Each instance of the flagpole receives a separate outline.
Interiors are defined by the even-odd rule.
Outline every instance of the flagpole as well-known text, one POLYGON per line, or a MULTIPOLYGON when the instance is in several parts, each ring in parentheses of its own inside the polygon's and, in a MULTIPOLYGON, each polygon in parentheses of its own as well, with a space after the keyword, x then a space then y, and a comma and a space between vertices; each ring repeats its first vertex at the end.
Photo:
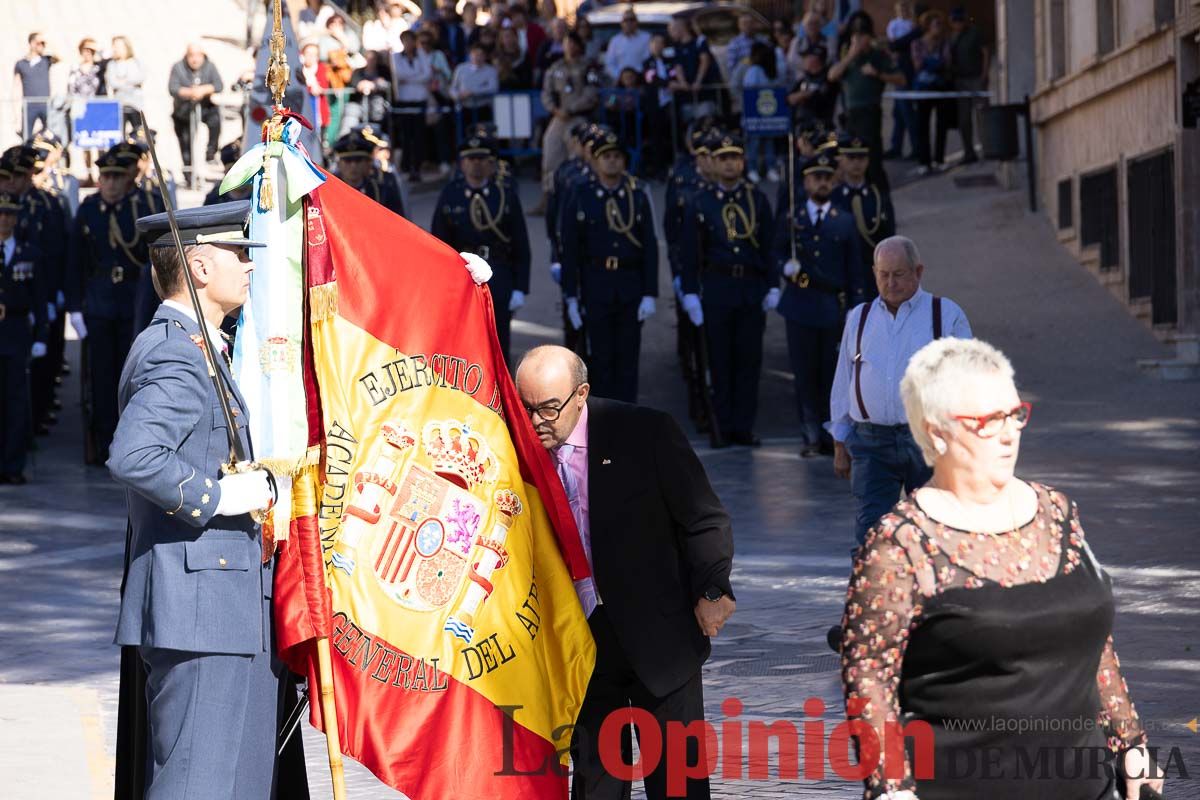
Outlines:
MULTIPOLYGON (((345 800, 344 772, 337 715, 330 646, 328 637, 317 637, 316 642, 320 700, 326 738, 333 796, 334 800, 345 800)), ((286 43, 282 23, 282 0, 274 0, 273 31, 269 44, 270 52, 265 78, 265 83, 273 98, 275 106, 274 118, 280 118, 285 92, 290 79, 290 72, 286 56, 286 43)), ((270 183, 260 186, 260 207, 270 208, 269 202, 264 206, 264 193, 270 201, 270 183)), ((264 178, 269 180, 269 172, 264 172, 264 178)), ((275 119, 274 124, 281 124, 283 120, 275 119)))

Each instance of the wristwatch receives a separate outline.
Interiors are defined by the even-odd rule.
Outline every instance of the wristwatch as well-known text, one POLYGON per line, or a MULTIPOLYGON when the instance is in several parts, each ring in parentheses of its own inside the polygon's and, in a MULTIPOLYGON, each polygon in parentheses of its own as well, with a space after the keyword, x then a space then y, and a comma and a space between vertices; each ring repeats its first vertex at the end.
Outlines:
POLYGON ((704 590, 703 597, 707 600, 714 603, 720 600, 725 594, 723 590, 715 586, 710 586, 704 590))

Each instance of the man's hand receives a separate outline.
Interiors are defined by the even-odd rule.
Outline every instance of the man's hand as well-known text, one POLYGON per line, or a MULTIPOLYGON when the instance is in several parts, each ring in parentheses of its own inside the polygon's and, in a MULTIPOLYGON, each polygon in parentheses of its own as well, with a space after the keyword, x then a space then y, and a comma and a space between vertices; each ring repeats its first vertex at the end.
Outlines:
POLYGON ((32 359, 39 359, 45 357, 47 352, 47 347, 45 343, 41 342, 34 342, 31 347, 30 355, 32 359))
POLYGON ((723 595, 720 599, 714 602, 702 597, 696 604, 694 611, 698 623, 705 636, 712 637, 717 636, 720 630, 734 612, 736 607, 735 601, 727 595, 723 595))
POLYGON ((794 259, 788 259, 783 266, 783 272, 784 276, 790 279, 797 275, 800 272, 801 266, 798 260, 794 259))
POLYGON ((1163 777, 1151 777, 1156 775, 1160 776, 1164 774, 1161 769, 1156 766, 1152 757, 1145 746, 1132 747, 1124 753, 1123 762, 1124 782, 1125 788, 1124 797, 1135 800, 1140 796, 1142 786, 1145 785, 1161 794, 1164 783, 1163 777))
POLYGON ((69 315, 69 321, 79 340, 86 339, 88 333, 82 312, 71 312, 69 315))
POLYGON ((274 498, 266 470, 259 469, 248 472, 227 475, 220 478, 218 482, 221 492, 215 512, 218 516, 235 516, 269 508, 274 498))
POLYGON ((691 293, 689 294, 684 294, 681 302, 684 310, 693 325, 700 327, 704 322, 701 299, 697 294, 691 293))
POLYGON ((560 262, 554 262, 550 264, 549 269, 550 275, 555 284, 561 284, 561 280, 562 266, 560 262))
POLYGON ((837 477, 843 479, 849 479, 851 470, 852 459, 845 446, 842 442, 834 441, 834 472, 837 477))
POLYGON ((779 303, 781 292, 778 287, 771 287, 764 297, 762 303, 763 312, 769 312, 776 309, 779 303))
POLYGON ((644 296, 641 300, 637 312, 637 319, 639 323, 644 322, 656 313, 656 302, 654 297, 650 296, 644 296))
POLYGON ((510 297, 509 308, 509 312, 514 314, 524 306, 526 298, 524 292, 517 290, 513 290, 510 297))
POLYGON ((374 91, 374 84, 371 80, 363 79, 356 84, 356 91, 361 94, 368 95, 374 91))

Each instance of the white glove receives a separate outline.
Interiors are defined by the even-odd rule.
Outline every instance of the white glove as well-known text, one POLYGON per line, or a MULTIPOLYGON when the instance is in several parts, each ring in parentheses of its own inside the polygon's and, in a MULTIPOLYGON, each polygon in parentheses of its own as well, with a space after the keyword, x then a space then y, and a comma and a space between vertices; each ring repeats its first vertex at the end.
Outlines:
POLYGON ((508 309, 510 313, 514 313, 520 309, 525 305, 525 294, 519 290, 512 290, 508 309))
POLYGON ((562 265, 558 261, 550 264, 549 270, 552 280, 557 284, 561 284, 562 265))
POLYGON ((682 299, 682 305, 685 312, 693 324, 698 327, 702 325, 704 321, 702 308, 700 299, 697 294, 685 294, 682 299))
POLYGON ((264 470, 260 469, 244 473, 226 475, 218 481, 221 492, 215 514, 222 516, 236 516, 254 511, 268 509, 273 499, 273 493, 268 482, 268 473, 264 470))
POLYGON ((52 323, 57 320, 57 308, 53 302, 47 302, 47 316, 48 322, 52 323))
POLYGON ((39 359, 45 356, 47 352, 47 347, 45 343, 41 342, 34 342, 31 347, 31 358, 35 359, 39 359))
POLYGON ((85 339, 88 333, 82 312, 72 312, 68 315, 71 326, 79 339, 85 339))
POLYGON ((656 313, 656 301, 654 297, 650 296, 643 296, 640 302, 637 312, 637 319, 639 323, 644 322, 656 313))
POLYGON ((791 278, 798 274, 801 268, 799 262, 795 259, 790 259, 784 263, 783 271, 784 277, 791 278))
POLYGON ((762 307, 764 312, 769 312, 775 309, 778 305, 780 298, 781 292, 778 287, 772 287, 765 295, 762 302, 762 307))
POLYGON ((56 295, 55 302, 58 307, 61 308, 65 306, 65 296, 62 290, 57 290, 56 295))
POLYGON ((681 276, 676 275, 673 279, 673 288, 677 300, 682 301, 683 294, 682 291, 681 276))
POLYGON ((460 252, 459 254, 466 262, 466 267, 476 285, 480 285, 486 283, 492 276, 493 272, 489 264, 481 257, 476 254, 467 252, 460 252))
POLYGON ((583 320, 578 307, 578 299, 571 297, 566 299, 566 307, 568 318, 573 329, 578 330, 582 328, 583 324, 583 320))

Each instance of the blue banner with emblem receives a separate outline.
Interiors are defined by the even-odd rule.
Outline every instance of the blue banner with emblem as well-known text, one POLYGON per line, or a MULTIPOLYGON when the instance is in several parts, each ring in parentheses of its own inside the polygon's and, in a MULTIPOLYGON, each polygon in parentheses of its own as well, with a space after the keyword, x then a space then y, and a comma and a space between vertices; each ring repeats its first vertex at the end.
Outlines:
POLYGON ((791 121, 791 111, 786 101, 786 89, 778 87, 762 87, 743 90, 743 132, 748 137, 784 136, 788 133, 791 121))
POLYGON ((72 110, 73 145, 85 149, 106 149, 124 140, 124 134, 121 102, 116 100, 87 100, 81 110, 72 110))

